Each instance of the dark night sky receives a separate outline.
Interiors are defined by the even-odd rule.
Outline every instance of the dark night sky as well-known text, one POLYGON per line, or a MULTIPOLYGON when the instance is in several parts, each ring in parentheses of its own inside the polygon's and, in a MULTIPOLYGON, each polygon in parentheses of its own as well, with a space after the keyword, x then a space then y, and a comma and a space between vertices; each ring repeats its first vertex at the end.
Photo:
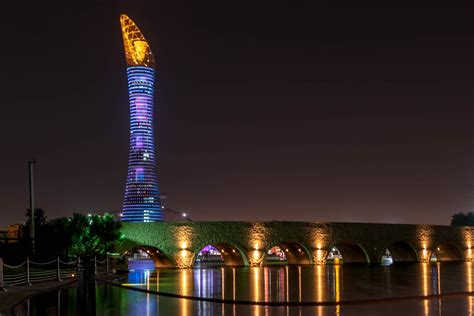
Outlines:
POLYGON ((28 203, 27 161, 36 156, 37 205, 53 217, 79 212, 100 212, 121 209, 128 158, 128 102, 125 66, 118 14, 125 12, 136 22, 151 44, 159 69, 155 106, 160 189, 168 195, 168 206, 189 212, 193 220, 310 220, 447 224, 453 212, 473 210, 474 202, 473 136, 474 32, 472 7, 381 7, 393 3, 379 2, 379 7, 344 6, 340 1, 330 5, 285 4, 281 2, 131 1, 65 1, 59 5, 50 0, 2 4, 2 47, 0 139, 1 156, 0 199, 0 227, 23 220, 28 203))

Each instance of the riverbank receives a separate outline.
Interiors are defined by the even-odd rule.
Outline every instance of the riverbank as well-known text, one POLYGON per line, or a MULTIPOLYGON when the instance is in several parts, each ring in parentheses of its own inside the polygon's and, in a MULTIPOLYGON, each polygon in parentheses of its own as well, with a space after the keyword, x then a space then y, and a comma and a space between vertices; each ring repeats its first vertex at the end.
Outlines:
POLYGON ((1 290, 0 291, 0 316, 7 316, 14 315, 14 309, 20 304, 32 296, 60 288, 72 286, 76 284, 78 280, 68 280, 64 281, 53 281, 45 282, 34 284, 30 286, 14 286, 8 287, 6 292, 1 290))

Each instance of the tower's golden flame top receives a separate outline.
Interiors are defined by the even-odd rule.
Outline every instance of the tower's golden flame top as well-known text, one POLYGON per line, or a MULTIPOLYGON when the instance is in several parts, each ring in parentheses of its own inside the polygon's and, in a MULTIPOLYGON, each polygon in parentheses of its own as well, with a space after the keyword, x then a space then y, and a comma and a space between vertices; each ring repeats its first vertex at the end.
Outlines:
POLYGON ((144 66, 148 67, 155 68, 155 63, 153 55, 149 46, 145 39, 145 38, 136 25, 127 15, 123 14, 120 17, 126 60, 128 66, 144 66))

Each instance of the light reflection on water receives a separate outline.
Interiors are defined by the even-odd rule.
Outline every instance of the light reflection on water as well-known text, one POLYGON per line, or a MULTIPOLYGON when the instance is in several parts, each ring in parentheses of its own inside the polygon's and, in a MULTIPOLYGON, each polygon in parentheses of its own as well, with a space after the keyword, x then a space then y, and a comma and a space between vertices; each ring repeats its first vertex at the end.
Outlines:
MULTIPOLYGON (((429 263, 421 263, 422 268, 422 272, 421 277, 423 284, 423 295, 428 295, 429 293, 429 287, 428 289, 429 279, 430 277, 428 269, 429 269, 429 263)), ((425 315, 429 315, 429 302, 428 300, 424 300, 423 303, 424 309, 424 313, 425 315)))
MULTIPOLYGON (((467 264, 466 267, 466 274, 465 278, 467 282, 467 287, 468 291, 472 292, 473 290, 473 281, 472 264, 467 264)), ((469 315, 473 315, 473 301, 474 297, 470 296, 468 298, 468 309, 469 315)))
MULTIPOLYGON (((278 266, 268 267, 233 268, 227 267, 192 269, 166 269, 155 271, 139 271, 131 272, 123 283, 135 287, 193 296, 243 300, 266 301, 331 301, 423 295, 464 291, 472 291, 474 279, 472 263, 453 263, 437 264, 418 264, 394 265, 389 267, 357 265, 297 267, 278 266)), ((377 304, 300 307, 273 307, 221 304, 170 298, 105 286, 99 286, 97 290, 97 315, 125 315, 253 315, 257 316, 276 315, 346 315, 371 314, 398 315, 402 313, 408 315, 470 315, 473 311, 473 298, 468 296, 455 298, 394 302, 387 304, 377 304)), ((39 312, 35 314, 57 315, 58 291, 49 297, 45 295, 32 299, 31 304, 33 310, 48 309, 57 311, 53 313, 39 312)), ((61 302, 61 315, 75 315, 71 306, 75 306, 75 289, 61 291, 59 298, 61 302)))

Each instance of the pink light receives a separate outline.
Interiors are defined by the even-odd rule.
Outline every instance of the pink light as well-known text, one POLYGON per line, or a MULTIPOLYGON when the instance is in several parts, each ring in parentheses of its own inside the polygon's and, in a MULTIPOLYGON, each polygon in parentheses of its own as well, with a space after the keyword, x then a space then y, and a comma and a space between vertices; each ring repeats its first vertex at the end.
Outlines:
POLYGON ((136 148, 143 148, 143 141, 141 136, 137 136, 136 139, 135 144, 136 148))

